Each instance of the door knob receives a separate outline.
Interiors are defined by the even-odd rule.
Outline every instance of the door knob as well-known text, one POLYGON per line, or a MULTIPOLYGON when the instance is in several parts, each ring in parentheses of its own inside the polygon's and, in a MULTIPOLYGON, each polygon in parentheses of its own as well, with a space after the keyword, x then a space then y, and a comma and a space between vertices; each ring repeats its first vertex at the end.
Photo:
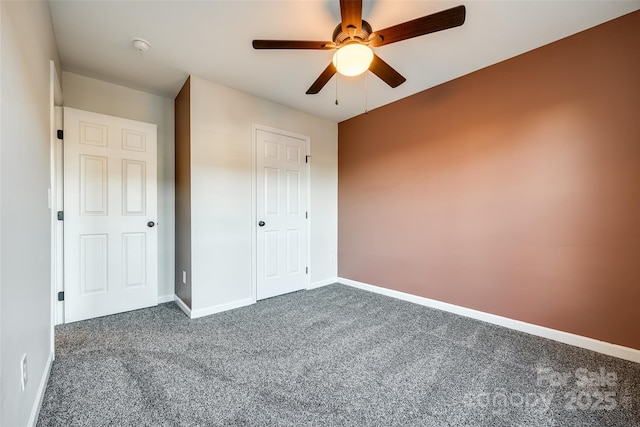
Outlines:
POLYGON ((151 228, 155 226, 155 223, 153 221, 149 221, 147 224, 148 227, 151 228))
POLYGON ((258 225, 261 227, 265 226, 266 223, 263 221, 259 221, 258 225))

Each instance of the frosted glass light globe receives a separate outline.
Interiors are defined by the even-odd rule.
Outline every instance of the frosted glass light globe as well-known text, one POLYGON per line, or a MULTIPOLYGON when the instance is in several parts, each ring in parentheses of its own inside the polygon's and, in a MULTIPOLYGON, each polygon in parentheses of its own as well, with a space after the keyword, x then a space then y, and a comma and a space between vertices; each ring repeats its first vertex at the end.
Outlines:
POLYGON ((348 44, 338 49, 333 56, 333 63, 336 67, 339 73, 345 76, 356 76, 365 72, 369 67, 373 59, 373 52, 368 46, 357 43, 351 43, 353 44, 348 44))

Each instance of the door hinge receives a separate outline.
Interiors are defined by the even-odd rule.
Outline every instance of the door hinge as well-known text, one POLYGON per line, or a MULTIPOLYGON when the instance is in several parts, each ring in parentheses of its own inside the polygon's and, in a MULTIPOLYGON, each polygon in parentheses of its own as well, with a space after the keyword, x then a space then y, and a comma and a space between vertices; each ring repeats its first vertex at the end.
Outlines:
POLYGON ((305 268, 306 272, 305 274, 308 274, 309 270, 309 267, 307 267, 305 268))
POLYGON ((305 212, 305 218, 308 219, 308 212, 309 211, 305 212))
POLYGON ((57 130, 57 139, 63 140, 64 139, 63 136, 63 130, 59 130, 61 129, 57 130))
POLYGON ((58 301, 64 301, 64 291, 60 291, 59 293, 58 291, 57 297, 58 301))
POLYGON ((305 158, 305 163, 309 163, 309 160, 311 156, 310 155, 306 155, 305 158))
POLYGON ((64 216, 63 211, 58 211, 57 214, 57 218, 59 221, 63 221, 64 220, 64 216))

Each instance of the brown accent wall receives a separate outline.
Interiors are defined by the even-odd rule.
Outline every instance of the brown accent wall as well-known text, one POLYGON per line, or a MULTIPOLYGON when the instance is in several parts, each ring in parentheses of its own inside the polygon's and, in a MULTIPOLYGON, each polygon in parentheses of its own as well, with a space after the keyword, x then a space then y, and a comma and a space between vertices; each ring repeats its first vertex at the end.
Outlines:
POLYGON ((640 126, 640 12, 635 12, 578 34, 415 95, 339 124, 339 276, 638 349, 640 345, 640 126))
POLYGON ((175 191, 176 207, 175 218, 176 224, 175 228, 176 232, 175 240, 176 250, 175 283, 175 294, 191 309, 191 198, 190 179, 191 175, 190 166, 190 145, 191 141, 190 128, 190 78, 188 78, 175 100, 175 191), (183 271, 187 272, 187 285, 183 284, 183 271))

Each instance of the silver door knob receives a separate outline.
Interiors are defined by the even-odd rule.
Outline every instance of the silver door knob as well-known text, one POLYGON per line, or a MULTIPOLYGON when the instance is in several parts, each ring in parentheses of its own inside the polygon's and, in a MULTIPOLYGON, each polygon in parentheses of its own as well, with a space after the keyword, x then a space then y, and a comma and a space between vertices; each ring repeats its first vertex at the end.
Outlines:
POLYGON ((258 225, 261 227, 265 226, 266 223, 263 221, 259 221, 258 225))
POLYGON ((149 221, 147 224, 148 227, 151 228, 155 226, 155 223, 153 221, 149 221))

